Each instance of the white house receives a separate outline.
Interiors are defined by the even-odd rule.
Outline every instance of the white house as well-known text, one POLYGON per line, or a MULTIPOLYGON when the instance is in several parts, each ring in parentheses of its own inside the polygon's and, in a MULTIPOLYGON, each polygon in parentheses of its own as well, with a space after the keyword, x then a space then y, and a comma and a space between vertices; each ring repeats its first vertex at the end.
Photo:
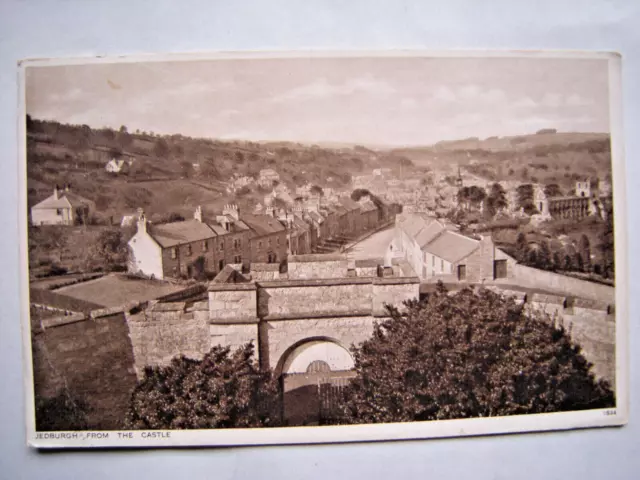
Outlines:
POLYGON ((95 208, 95 204, 91 201, 71 192, 68 184, 61 192, 56 184, 52 195, 39 203, 31 207, 31 225, 74 225, 86 223, 92 210, 95 208))
POLYGON ((402 214, 397 217, 394 235, 390 248, 396 257, 401 257, 407 260, 423 282, 430 282, 441 280, 448 282, 481 282, 510 277, 513 273, 515 260, 494 246, 490 237, 472 238, 457 232, 453 226, 424 214, 402 214))
POLYGON ((112 158, 105 166, 105 171, 112 173, 122 173, 126 170, 129 165, 125 160, 112 158))
POLYGON ((272 169, 263 169, 259 172, 259 176, 257 181, 260 186, 265 187, 271 187, 275 182, 279 182, 280 178, 278 173, 272 169))

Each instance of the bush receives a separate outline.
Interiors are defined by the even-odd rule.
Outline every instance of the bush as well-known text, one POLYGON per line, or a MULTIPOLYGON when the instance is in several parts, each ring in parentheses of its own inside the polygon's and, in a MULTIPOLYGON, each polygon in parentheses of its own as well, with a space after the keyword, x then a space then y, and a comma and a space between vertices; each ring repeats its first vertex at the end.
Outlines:
POLYGON ((45 398, 36 396, 35 403, 36 431, 63 431, 86 430, 88 426, 86 415, 87 408, 84 402, 71 396, 68 392, 63 391, 51 398, 45 398))
POLYGON ((395 308, 389 308, 391 318, 376 326, 373 337, 353 350, 357 375, 346 393, 342 421, 349 423, 396 422, 496 416, 577 410, 611 407, 615 405, 614 395, 607 382, 595 380, 589 364, 561 326, 557 327, 549 317, 525 312, 515 301, 486 290, 475 293, 469 288, 451 296, 440 283, 438 289, 423 302, 407 302, 407 315, 401 315, 395 308))
POLYGON ((183 429, 240 428, 276 426, 279 422, 279 413, 277 388, 269 372, 260 371, 253 358, 254 346, 250 343, 231 353, 229 347, 216 346, 200 360, 189 359, 182 355, 174 358, 168 367, 146 367, 144 379, 138 383, 131 397, 129 413, 126 420, 127 429, 183 429))

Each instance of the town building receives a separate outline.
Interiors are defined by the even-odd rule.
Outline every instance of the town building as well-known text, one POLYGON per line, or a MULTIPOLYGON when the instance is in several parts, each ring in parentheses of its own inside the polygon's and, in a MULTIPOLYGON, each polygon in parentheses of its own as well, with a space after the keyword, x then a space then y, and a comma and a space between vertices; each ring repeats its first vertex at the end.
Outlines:
POLYGON ((598 188, 592 189, 590 180, 576 181, 575 194, 567 196, 547 197, 543 192, 537 194, 535 198, 536 207, 542 216, 547 215, 556 219, 565 219, 580 220, 589 216, 595 215, 605 219, 606 215, 605 206, 609 200, 609 196, 601 193, 598 188))
POLYGON ((260 186, 264 188, 268 188, 272 187, 275 183, 280 181, 279 174, 275 170, 271 169, 261 169, 257 181, 260 186))
POLYGON ((475 238, 462 234, 452 225, 424 214, 403 214, 397 216, 394 236, 389 248, 394 256, 404 258, 410 265, 423 282, 435 282, 439 280, 446 282, 481 283, 512 276, 516 261, 494 245, 490 237, 486 236, 475 238))
POLYGON ((193 219, 177 222, 155 225, 148 222, 143 212, 139 214, 136 233, 129 242, 129 272, 156 278, 199 277, 218 273, 228 264, 241 265, 250 263, 250 239, 254 234, 247 224, 239 218, 237 205, 226 205, 221 215, 217 215, 214 219, 204 219, 201 207, 196 208, 193 219))
POLYGON ((70 191, 70 187, 67 184, 62 191, 56 184, 53 190, 53 194, 42 201, 31 207, 31 224, 36 226, 45 225, 81 225, 86 224, 89 220, 90 215, 95 209, 95 203, 70 191))
POLYGON ((251 232, 249 243, 249 257, 251 262, 260 263, 279 263, 286 259, 287 255, 287 229, 283 223, 276 218, 273 209, 268 209, 268 214, 262 215, 246 214, 242 216, 243 222, 247 225, 251 232))
POLYGON ((128 170, 129 164, 122 159, 111 158, 113 159, 109 160, 105 166, 105 170, 110 173, 124 173, 128 170))

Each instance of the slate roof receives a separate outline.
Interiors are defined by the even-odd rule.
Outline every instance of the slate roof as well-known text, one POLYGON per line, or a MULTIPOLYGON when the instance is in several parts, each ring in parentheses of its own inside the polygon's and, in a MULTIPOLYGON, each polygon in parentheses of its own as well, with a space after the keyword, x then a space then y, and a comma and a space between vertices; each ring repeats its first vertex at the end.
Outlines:
POLYGON ((37 209, 51 209, 87 206, 91 205, 93 202, 72 192, 60 191, 57 200, 53 194, 31 208, 37 209))
POLYGON ((360 210, 360 205, 349 197, 341 197, 339 200, 340 204, 348 211, 360 210))
POLYGON ((444 231, 430 243, 422 248, 423 250, 447 261, 453 263, 466 257, 479 247, 479 241, 470 238, 454 232, 448 231, 444 231))
POLYGON ((213 229, 206 224, 193 219, 184 221, 149 226, 149 233, 160 246, 164 248, 172 247, 177 245, 206 240, 217 236, 213 229))
POLYGON ((268 215, 257 215, 247 214, 242 217, 245 224, 255 233, 259 236, 268 235, 284 231, 285 228, 280 221, 275 218, 268 215))
POLYGON ((378 210, 377 206, 370 200, 367 200, 360 205, 360 210, 364 213, 378 210))

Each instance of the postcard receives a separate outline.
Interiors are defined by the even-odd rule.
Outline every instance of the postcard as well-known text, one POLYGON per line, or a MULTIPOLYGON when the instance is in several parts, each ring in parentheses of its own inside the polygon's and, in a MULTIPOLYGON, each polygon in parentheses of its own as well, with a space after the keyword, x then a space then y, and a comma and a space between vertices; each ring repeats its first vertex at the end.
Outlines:
POLYGON ((307 52, 291 51, 26 60, 20 63, 20 212, 27 439, 36 448, 216 446, 344 442, 432 438, 625 425, 628 414, 628 330, 624 172, 619 54, 598 52, 418 51, 307 52))

